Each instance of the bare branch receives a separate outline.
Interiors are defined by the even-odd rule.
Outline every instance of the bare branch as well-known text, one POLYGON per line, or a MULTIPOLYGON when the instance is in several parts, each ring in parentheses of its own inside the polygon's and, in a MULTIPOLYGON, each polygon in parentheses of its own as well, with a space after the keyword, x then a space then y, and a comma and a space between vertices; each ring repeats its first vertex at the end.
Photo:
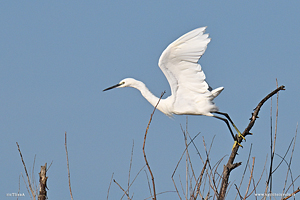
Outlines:
POLYGON ((156 195, 155 186, 154 177, 149 165, 149 164, 146 157, 145 150, 145 144, 148 131, 150 124, 152 120, 152 118, 157 107, 162 97, 165 93, 166 92, 163 92, 160 97, 155 107, 154 108, 153 112, 150 117, 150 119, 147 126, 144 138, 143 148, 142 148, 143 150, 144 158, 148 169, 152 179, 153 190, 154 196, 154 200, 156 200, 156 195))
POLYGON ((130 163, 128 175, 128 189, 127 190, 129 194, 130 181, 130 179, 132 164, 133 153, 134 145, 134 139, 133 141, 131 153, 130 163))
POLYGON ((274 154, 280 157, 281 159, 282 157, 282 159, 277 166, 272 172, 273 173, 277 170, 284 160, 286 163, 287 163, 285 160, 285 158, 287 154, 288 153, 294 139, 293 137, 292 139, 284 156, 283 157, 276 153, 274 154))
POLYGON ((234 184, 236 188, 237 192, 237 193, 239 196, 241 200, 243 199, 242 195, 240 193, 239 189, 236 184, 234 184))
MULTIPOLYGON (((263 170, 259 179, 256 185, 255 186, 254 178, 253 181, 254 188, 253 189, 247 197, 247 198, 255 191, 256 193, 256 189, 261 180, 262 177, 266 166, 267 160, 267 156, 266 158, 263 170)), ((257 198, 255 195, 256 199, 257 199, 257 198)))
POLYGON ((187 147, 192 143, 193 143, 194 139, 196 139, 196 137, 201 133, 199 132, 195 137, 190 140, 192 141, 190 141, 185 149, 182 154, 173 172, 172 177, 173 177, 178 167, 180 162, 181 162, 182 158, 183 157, 185 152, 186 152, 187 147))
MULTIPOLYGON (((129 190, 129 189, 132 185, 140 173, 144 168, 146 165, 144 165, 139 171, 136 175, 132 182, 130 184, 127 190, 125 191, 128 192, 129 190)), ((125 194, 120 198, 122 199, 123 198, 125 194)), ((147 177, 147 174, 146 175, 147 177)), ((148 180, 148 177, 147 178, 148 180)))
POLYGON ((184 191, 183 185, 181 180, 180 173, 179 175, 179 179, 182 191, 185 198, 187 200, 187 197, 184 191))
MULTIPOLYGON (((20 174, 19 176, 19 184, 18 187, 19 185, 18 191, 18 195, 20 191, 20 174)), ((17 200, 18 200, 18 196, 17 195, 17 200)))
POLYGON ((112 175, 109 185, 107 193, 107 200, 108 200, 109 194, 110 189, 113 178, 114 173, 112 173, 112 175))
POLYGON ((178 196, 180 199, 181 200, 182 200, 182 199, 177 188, 176 184, 174 180, 173 176, 172 174, 171 178, 173 182, 174 186, 178 196))
MULTIPOLYGON (((245 168, 241 179, 239 187, 235 186, 237 187, 237 191, 239 192, 241 186, 246 172, 247 171, 247 167, 249 163, 250 156, 252 151, 252 143, 251 143, 249 152, 247 162, 245 166, 245 168)), ((236 199, 238 194, 237 192, 235 199, 236 199)))
POLYGON ((32 186, 27 170, 22 154, 20 148, 18 144, 18 142, 16 142, 18 149, 21 159, 21 160, 23 164, 24 169, 27 177, 28 185, 32 195, 32 198, 35 199, 36 195, 32 187, 32 186))
POLYGON ((119 184, 114 178, 113 181, 115 183, 116 183, 119 187, 124 193, 124 195, 125 193, 128 198, 129 199, 131 199, 129 195, 119 184))
MULTIPOLYGON (((157 193, 157 196, 165 193, 173 193, 177 191, 165 191, 163 192, 157 193)), ((148 197, 143 200, 146 200, 152 198, 152 196, 148 197)))
POLYGON ((291 186, 293 186, 295 182, 300 176, 300 175, 298 175, 289 186, 286 191, 288 191, 289 190, 291 186))
MULTIPOLYGON (((296 131, 295 133, 294 142, 291 154, 290 159, 288 166, 288 168, 287 172, 284 186, 283 191, 284 192, 286 185, 288 177, 289 171, 291 174, 291 180, 293 184, 293 179, 291 169, 290 171, 293 155, 294 150, 295 148, 295 144, 297 135, 298 123, 297 125, 296 131)), ((293 191, 294 189, 294 184, 293 186, 293 191)))
MULTIPOLYGON (((232 150, 231 154, 226 165, 224 167, 223 174, 223 178, 219 194, 220 194, 218 198, 221 200, 223 200, 225 197, 228 185, 229 179, 230 174, 232 170, 241 165, 241 163, 234 163, 235 158, 237 154, 238 148, 239 150, 239 145, 236 145, 232 150)), ((252 114, 252 116, 248 125, 242 134, 245 138, 247 135, 251 135, 250 131, 252 128, 258 116, 260 109, 265 102, 275 94, 281 90, 284 90, 285 86, 281 86, 279 87, 270 93, 263 99, 260 102, 254 110, 254 111, 252 114)), ((242 141, 242 137, 237 137, 238 143, 241 143, 242 141)))
POLYGON ((153 196, 152 193, 149 179, 148 175, 145 169, 144 171, 146 175, 148 186, 151 198, 153 196))
POLYGON ((69 187, 71 199, 73 200, 73 197, 71 187, 70 173, 69 166, 68 154, 67 147, 67 134, 65 131, 65 149, 66 153, 67 165, 68 175, 69 187))
POLYGON ((24 173, 21 173, 23 181, 24 181, 27 191, 30 196, 31 199, 33 199, 32 195, 28 187, 24 177, 23 174, 24 173))
POLYGON ((243 200, 245 200, 247 196, 250 186, 253 175, 254 164, 255 162, 255 157, 253 157, 253 161, 252 166, 250 173, 249 183, 248 184, 245 195, 243 200))
POLYGON ((33 164, 31 175, 32 179, 31 179, 33 187, 36 191, 35 193, 37 194, 37 189, 38 191, 36 184, 34 173, 34 169, 36 157, 36 155, 35 153, 33 164))
POLYGON ((295 193, 296 195, 299 191, 300 193, 300 187, 298 187, 296 191, 293 192, 293 193, 286 197, 281 200, 286 200, 293 196, 295 196, 295 193))
POLYGON ((203 175, 205 171, 208 161, 208 158, 207 158, 205 163, 203 167, 199 177, 195 185, 195 187, 194 191, 191 196, 192 199, 193 197, 193 195, 195 200, 196 200, 198 195, 198 194, 202 194, 200 192, 200 188, 202 181, 203 175), (197 188, 195 196, 194 195, 196 187, 197 188))

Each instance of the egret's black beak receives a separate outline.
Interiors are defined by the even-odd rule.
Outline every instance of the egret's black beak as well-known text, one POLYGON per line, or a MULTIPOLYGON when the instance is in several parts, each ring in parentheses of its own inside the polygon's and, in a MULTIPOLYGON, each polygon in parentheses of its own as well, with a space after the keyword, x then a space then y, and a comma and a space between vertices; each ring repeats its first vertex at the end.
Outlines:
POLYGON ((119 83, 115 85, 107 88, 102 91, 106 91, 117 87, 121 85, 120 83, 119 83))

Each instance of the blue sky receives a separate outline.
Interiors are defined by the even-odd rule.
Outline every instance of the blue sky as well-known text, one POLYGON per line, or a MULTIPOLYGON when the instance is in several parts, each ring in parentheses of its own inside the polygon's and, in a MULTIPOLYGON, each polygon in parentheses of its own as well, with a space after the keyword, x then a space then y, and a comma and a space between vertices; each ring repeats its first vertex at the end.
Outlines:
MULTIPOLYGON (((132 179, 144 164, 142 149, 144 133, 153 108, 136 90, 129 88, 102 92, 103 89, 117 83, 123 78, 130 77, 143 81, 152 92, 158 96, 166 90, 165 97, 171 94, 167 80, 157 65, 159 57, 166 46, 183 34, 195 28, 206 26, 212 40, 200 62, 206 75, 208 83, 214 88, 222 86, 226 89, 214 100, 222 112, 228 112, 238 127, 243 130, 248 123, 252 111, 263 97, 276 87, 276 77, 280 85, 286 85, 286 91, 280 92, 277 145, 276 153, 283 155, 295 133, 300 117, 300 83, 299 79, 300 47, 299 31, 300 3, 296 1, 154 1, 41 1, 1 1, 0 6, 0 142, 1 160, 0 180, 0 199, 10 199, 6 194, 18 191, 19 176, 24 170, 16 146, 16 141, 20 145, 27 167, 32 169, 34 155, 36 155, 35 173, 36 177, 41 165, 53 163, 48 173, 48 199, 69 199, 66 161, 64 147, 64 132, 68 132, 68 146, 73 194, 75 199, 105 199, 112 174, 119 183, 126 188, 132 143, 134 139, 134 150, 132 168, 132 179)), ((183 136, 180 126, 186 127, 186 116, 178 116, 171 119, 157 111, 150 127, 146 147, 147 156, 154 174, 158 192, 174 190, 171 176, 184 148, 183 136)), ((266 157, 270 158, 270 116, 271 104, 269 100, 262 108, 258 119, 252 131, 254 135, 248 137, 236 160, 243 162, 242 166, 232 172, 231 181, 239 181, 245 165, 251 143, 253 144, 252 156, 256 158, 254 174, 259 177, 263 168, 266 157)), ((201 132, 196 141, 203 153, 202 136, 209 145, 215 134, 210 160, 213 164, 230 152, 233 142, 225 124, 213 118, 200 116, 188 116, 188 130, 192 137, 201 132)), ((134 193, 134 199, 142 199, 149 196, 146 174, 142 171, 130 191, 134 193)), ((286 166, 282 166, 275 175, 280 184, 274 185, 274 192, 281 192, 286 172, 286 166)), ((299 143, 297 140, 292 167, 294 177, 300 174, 299 167, 299 143)), ((119 199, 123 194, 116 185, 112 184, 109 199, 119 199)), ((160 199, 176 199, 177 195, 173 193, 161 195, 160 199)), ((25 199, 30 199, 22 179, 20 191, 26 194, 25 199)), ((184 165, 179 174, 184 177, 184 165)), ((233 187, 229 195, 236 196, 233 187)), ((195 163, 200 161, 194 152, 195 163)), ((273 108, 276 102, 273 97, 273 108)), ((276 156, 276 162, 281 161, 276 156)))

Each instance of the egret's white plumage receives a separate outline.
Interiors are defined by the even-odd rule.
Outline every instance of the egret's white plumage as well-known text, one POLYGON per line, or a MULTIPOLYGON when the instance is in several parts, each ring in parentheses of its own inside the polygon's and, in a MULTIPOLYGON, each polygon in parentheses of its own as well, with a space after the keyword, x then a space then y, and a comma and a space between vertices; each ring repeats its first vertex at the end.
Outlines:
MULTIPOLYGON (((208 34, 204 34, 206 27, 202 27, 191 31, 182 36, 169 45, 163 52, 159 60, 158 64, 169 82, 171 90, 171 95, 165 99, 161 99, 157 107, 158 111, 159 110, 168 116, 172 116, 173 114, 182 115, 201 115, 212 116, 222 120, 226 123, 235 142, 236 138, 233 133, 227 120, 229 120, 240 136, 244 138, 232 121, 227 113, 218 112, 218 107, 214 104, 213 99, 219 95, 224 88, 220 87, 213 90, 211 89, 205 80, 205 75, 198 61, 204 53, 210 40, 209 35, 208 34), (211 113, 223 114, 227 119, 217 116, 211 113)), ((130 87, 138 89, 145 98, 154 106, 158 103, 159 98, 153 95, 145 85, 143 82, 130 78, 125 78, 119 83, 104 90, 104 91, 115 88, 130 87)))
MULTIPOLYGON (((204 34, 206 27, 202 27, 191 31, 182 36, 169 45, 163 52, 159 60, 158 64, 169 82, 171 90, 171 96, 161 100, 157 107, 158 110, 169 116, 173 114, 181 115, 185 114, 190 115, 200 115, 213 116, 212 112, 217 112, 218 110, 217 106, 213 103, 213 99, 220 94, 220 92, 225 88, 221 87, 211 90, 205 79, 205 75, 198 61, 205 51, 210 40, 209 35, 208 34, 204 34)), ((144 83, 131 78, 126 78, 116 85, 106 89, 107 90, 116 87, 132 87, 140 90, 143 96, 154 106, 158 103, 158 98, 151 93, 145 85, 144 83)))

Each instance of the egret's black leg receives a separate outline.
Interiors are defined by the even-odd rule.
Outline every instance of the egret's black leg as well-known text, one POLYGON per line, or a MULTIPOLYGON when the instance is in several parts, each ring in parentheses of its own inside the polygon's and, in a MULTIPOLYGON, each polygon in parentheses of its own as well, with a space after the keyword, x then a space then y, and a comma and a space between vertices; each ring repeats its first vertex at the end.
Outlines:
POLYGON ((244 136, 243 137, 241 133, 235 125, 228 114, 226 113, 220 112, 218 111, 214 112, 221 115, 224 115, 231 123, 235 129, 238 133, 238 135, 244 139, 246 141, 245 137, 244 136))
POLYGON ((223 115, 232 123, 230 124, 234 124, 230 117, 227 113, 222 113, 224 112, 215 111, 217 112, 213 112, 221 115, 223 115))
POLYGON ((229 124, 228 120, 224 118, 217 116, 213 115, 215 116, 212 116, 216 118, 224 121, 228 127, 232 136, 235 141, 236 141, 236 139, 229 124))

